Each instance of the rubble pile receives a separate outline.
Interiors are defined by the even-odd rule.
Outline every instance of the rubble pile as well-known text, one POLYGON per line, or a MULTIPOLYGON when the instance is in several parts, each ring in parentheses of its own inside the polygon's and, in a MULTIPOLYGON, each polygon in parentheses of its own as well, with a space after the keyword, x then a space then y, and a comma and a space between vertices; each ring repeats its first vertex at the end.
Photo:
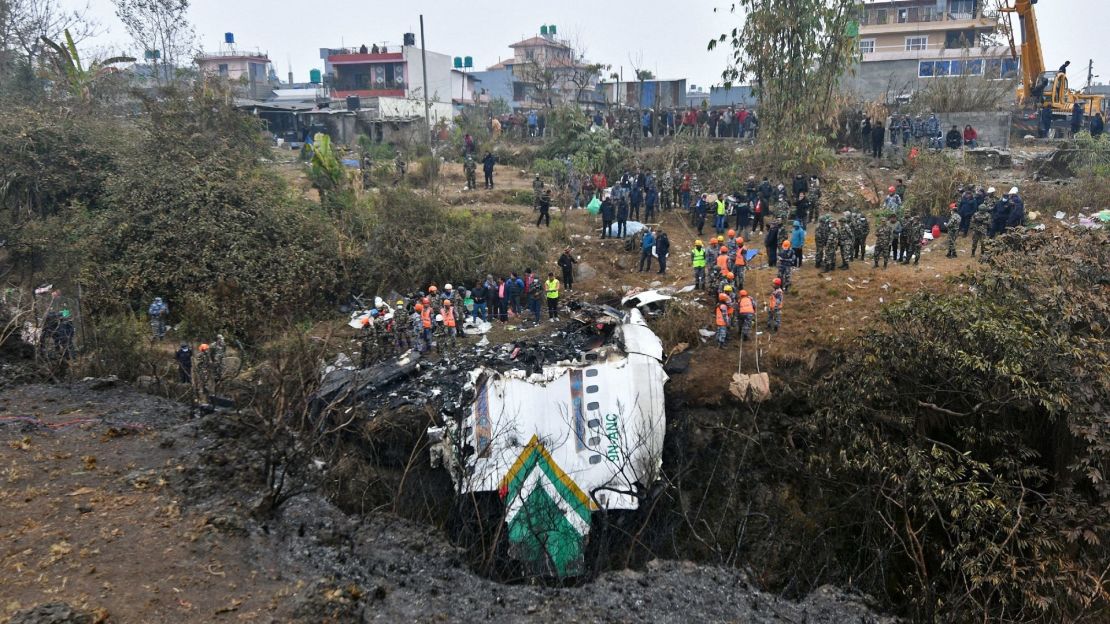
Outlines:
POLYGON ((610 341, 615 327, 621 322, 623 314, 614 308, 570 301, 571 319, 560 328, 542 337, 492 345, 484 339, 476 345, 463 345, 433 361, 414 350, 382 361, 365 369, 359 369, 343 353, 327 368, 315 400, 316 413, 320 413, 329 406, 357 403, 365 407, 371 416, 383 410, 391 410, 406 406, 421 406, 437 403, 443 417, 459 418, 473 398, 473 389, 468 384, 470 372, 484 366, 498 371, 523 370, 529 373, 540 372, 544 366, 564 362, 582 362, 590 359, 594 350, 610 341))

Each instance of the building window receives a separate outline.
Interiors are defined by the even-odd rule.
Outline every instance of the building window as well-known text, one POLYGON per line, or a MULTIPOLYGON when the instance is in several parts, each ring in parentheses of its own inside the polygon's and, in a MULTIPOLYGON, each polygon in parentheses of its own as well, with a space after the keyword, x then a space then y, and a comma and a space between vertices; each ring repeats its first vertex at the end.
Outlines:
POLYGON ((908 10, 906 9, 897 9, 897 23, 906 23, 909 21, 908 10))
POLYGON ((972 75, 979 76, 983 75, 983 67, 984 69, 983 59, 973 59, 975 60, 964 61, 965 71, 967 75, 972 75))
POLYGON ((218 75, 224 77, 229 76, 229 68, 228 64, 218 64, 218 75))
POLYGON ((1017 77, 1020 66, 1019 59, 1002 59, 1001 66, 1001 78, 1006 79, 1012 79, 1017 77))
POLYGON ((948 13, 951 20, 965 20, 974 18, 974 0, 950 0, 948 13))
POLYGON ((914 36, 905 38, 905 51, 919 51, 927 49, 928 41, 928 36, 914 36))
POLYGON ((934 65, 934 61, 920 61, 919 64, 919 78, 928 78, 933 76, 934 65))
POLYGON ((875 52, 875 47, 876 39, 860 39, 859 42, 859 51, 863 54, 870 54, 875 52))
POLYGON ((950 61, 945 60, 943 61, 934 61, 933 75, 937 77, 948 76, 952 74, 950 61))

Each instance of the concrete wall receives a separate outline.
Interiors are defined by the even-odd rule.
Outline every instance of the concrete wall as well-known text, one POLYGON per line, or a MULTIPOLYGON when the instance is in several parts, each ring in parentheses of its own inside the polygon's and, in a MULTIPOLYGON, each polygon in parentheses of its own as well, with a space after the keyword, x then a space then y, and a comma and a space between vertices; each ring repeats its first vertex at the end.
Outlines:
POLYGON ((476 85, 479 90, 485 90, 491 101, 501 99, 511 107, 515 108, 520 104, 513 101, 513 76, 510 69, 503 68, 501 69, 472 72, 472 76, 481 81, 476 85))
MULTIPOLYGON (((424 118, 424 102, 422 98, 405 98, 381 97, 377 100, 378 115, 383 119, 397 119, 424 118)), ((451 122, 453 118, 453 107, 450 102, 433 102, 429 103, 429 116, 433 126, 441 120, 451 122)))
MULTIPOLYGON (((978 143, 980 147, 1000 147, 1005 148, 1009 146, 1011 115, 1007 112, 957 112, 951 113, 937 114, 943 135, 950 130, 952 125, 956 125, 962 133, 964 125, 970 125, 978 132, 978 143)), ((883 124, 888 130, 888 141, 889 139, 890 117, 883 124)))
MULTIPOLYGON (((446 102, 449 104, 452 98, 452 57, 445 54, 428 51, 426 53, 428 67, 427 76, 427 86, 429 100, 446 102)), ((405 94, 409 97, 423 98, 423 62, 420 48, 415 46, 405 46, 403 50, 404 58, 407 63, 407 78, 409 83, 405 94)))

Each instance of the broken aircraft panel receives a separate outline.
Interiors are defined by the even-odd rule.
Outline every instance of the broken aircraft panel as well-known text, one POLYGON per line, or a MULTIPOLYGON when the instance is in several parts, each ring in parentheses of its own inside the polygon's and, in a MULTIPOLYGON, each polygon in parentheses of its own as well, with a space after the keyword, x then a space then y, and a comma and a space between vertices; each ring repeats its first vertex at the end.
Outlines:
POLYGON ((503 501, 511 553, 539 573, 564 577, 579 574, 593 510, 636 510, 643 494, 657 480, 661 464, 665 426, 663 353, 660 339, 648 328, 639 310, 632 308, 624 316, 609 308, 604 315, 620 319, 611 339, 574 360, 543 365, 539 370, 500 370, 482 365, 470 372, 474 399, 460 422, 428 431, 433 444, 433 463, 442 462, 448 468, 459 493, 497 492, 503 501))

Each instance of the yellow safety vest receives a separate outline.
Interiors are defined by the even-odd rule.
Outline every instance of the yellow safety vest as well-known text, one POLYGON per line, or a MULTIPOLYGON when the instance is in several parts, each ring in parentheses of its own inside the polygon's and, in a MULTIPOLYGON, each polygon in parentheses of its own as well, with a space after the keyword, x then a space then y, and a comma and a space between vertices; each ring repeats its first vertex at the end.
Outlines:
POLYGON ((560 284, 558 280, 553 278, 545 281, 545 286, 547 294, 547 299, 557 299, 559 296, 559 290, 560 284))
POLYGON ((692 249, 692 264, 693 268, 704 268, 706 265, 706 250, 703 248, 698 248, 696 247, 692 249))

